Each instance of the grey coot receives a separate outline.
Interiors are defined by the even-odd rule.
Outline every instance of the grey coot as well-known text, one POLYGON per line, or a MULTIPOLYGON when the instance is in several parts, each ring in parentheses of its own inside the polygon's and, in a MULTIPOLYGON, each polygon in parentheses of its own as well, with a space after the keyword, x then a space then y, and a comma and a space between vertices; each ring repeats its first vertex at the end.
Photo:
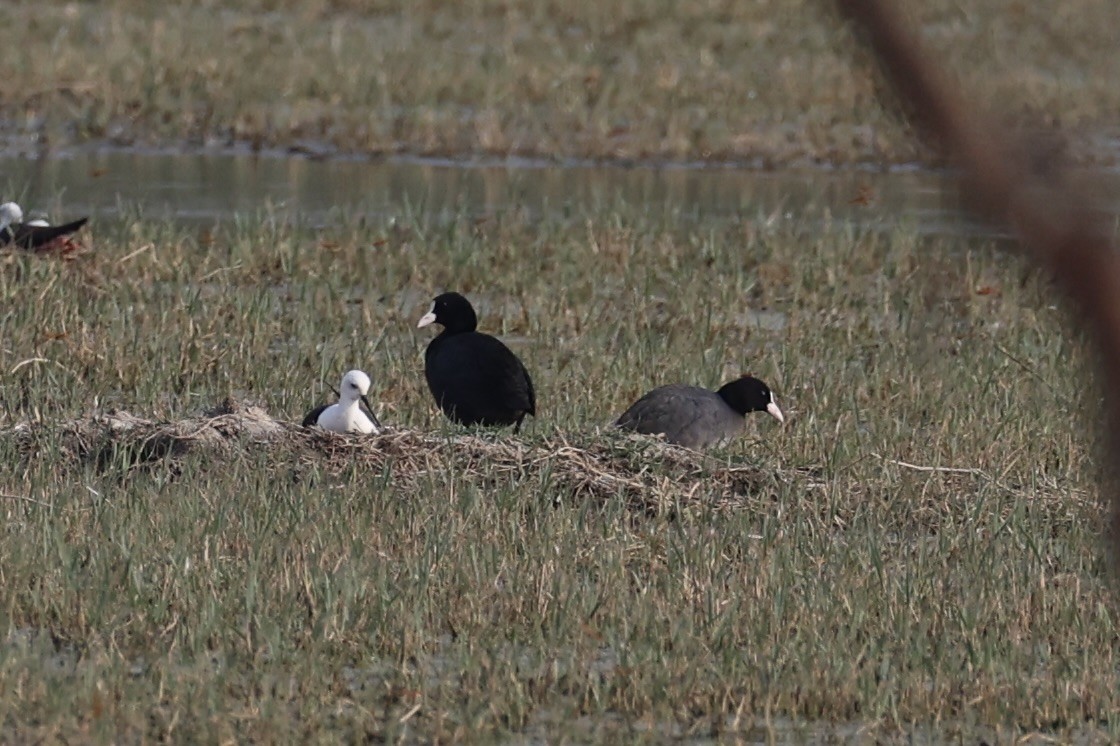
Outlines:
POLYGON ((0 205, 0 247, 13 245, 19 248, 32 250, 49 248, 51 244, 75 232, 85 225, 89 218, 83 218, 55 227, 38 220, 24 223, 22 210, 16 202, 8 202, 0 205))
POLYGON ((381 425, 374 414, 367 397, 371 383, 369 377, 361 370, 351 370, 345 374, 342 380, 337 404, 319 406, 308 413, 301 424, 305 427, 318 426, 331 431, 342 433, 350 432, 368 434, 377 434, 381 429, 381 425), (360 403, 365 403, 368 412, 361 410, 360 403))
POLYGON ((435 298, 431 309, 417 324, 421 328, 436 322, 444 327, 443 331, 430 342, 425 353, 425 374, 430 390, 438 405, 448 418, 463 425, 503 426, 513 424, 517 433, 526 414, 535 416, 535 397, 531 379, 523 364, 509 348, 495 337, 476 331, 477 316, 469 301, 459 293, 447 292, 435 298))
POLYGON ((757 378, 743 376, 725 385, 715 392, 699 387, 677 384, 655 388, 629 407, 616 423, 617 427, 645 434, 662 434, 667 442, 694 449, 700 449, 728 441, 742 432, 745 424, 744 416, 749 412, 764 411, 784 423, 784 417, 768 386, 757 378))

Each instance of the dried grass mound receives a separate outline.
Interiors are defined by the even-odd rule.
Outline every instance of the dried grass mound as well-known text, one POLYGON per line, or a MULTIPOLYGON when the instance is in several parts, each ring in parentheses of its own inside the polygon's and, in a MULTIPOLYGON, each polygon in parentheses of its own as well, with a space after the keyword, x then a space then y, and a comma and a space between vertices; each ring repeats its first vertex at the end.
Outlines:
POLYGON ((302 469, 313 466, 328 474, 338 474, 357 465, 376 473, 390 473, 395 489, 419 488, 434 473, 489 483, 520 481, 545 483, 559 504, 569 498, 624 496, 636 509, 660 513, 694 502, 731 507, 772 494, 775 479, 806 479, 806 472, 780 473, 666 445, 655 439, 623 433, 589 431, 525 440, 504 433, 437 433, 395 429, 373 436, 343 435, 273 419, 264 409, 228 399, 197 417, 162 423, 115 411, 53 425, 23 424, 8 432, 21 440, 21 450, 29 457, 46 447, 61 447, 67 456, 107 469, 113 466, 137 467, 203 450, 220 459, 230 449, 267 446, 276 459, 302 469))
POLYGON ((92 461, 103 467, 113 463, 140 464, 171 456, 182 456, 196 448, 224 448, 242 440, 269 441, 290 432, 293 426, 273 419, 261 408, 227 399, 222 403, 199 416, 170 422, 157 422, 138 417, 126 411, 117 410, 56 424, 22 423, 9 431, 19 439, 25 453, 31 454, 46 446, 48 440, 68 454, 84 462, 92 461))

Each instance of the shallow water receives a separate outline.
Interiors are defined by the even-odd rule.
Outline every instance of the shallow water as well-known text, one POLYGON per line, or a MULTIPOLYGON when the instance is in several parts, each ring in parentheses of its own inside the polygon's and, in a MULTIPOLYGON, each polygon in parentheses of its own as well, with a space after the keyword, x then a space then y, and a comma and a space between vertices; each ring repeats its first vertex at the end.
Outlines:
MULTIPOLYGON (((30 217, 47 213, 55 223, 86 213, 103 220, 139 208, 147 218, 167 218, 190 223, 218 223, 271 210, 296 215, 316 225, 347 214, 379 218, 413 212, 435 216, 443 214, 491 214, 520 210, 532 216, 585 215, 616 206, 641 207, 682 223, 720 218, 775 219, 794 216, 809 223, 836 220, 896 226, 901 218, 921 233, 974 235, 988 230, 958 214, 945 175, 921 170, 878 172, 852 170, 764 171, 732 168, 566 165, 519 161, 484 164, 402 158, 376 162, 356 159, 319 160, 297 156, 201 153, 189 154, 90 149, 38 160, 0 155, 2 198, 18 200, 30 217)), ((1113 190, 1120 185, 1120 177, 1112 179, 1113 190)))
MULTIPOLYGON (((902 224, 920 234, 970 237, 1003 235, 961 213, 950 174, 915 168, 882 171, 813 169, 770 171, 729 166, 556 164, 537 161, 455 161, 401 157, 373 161, 362 158, 319 159, 282 153, 144 151, 102 147, 66 151, 38 160, 0 151, 0 199, 18 200, 29 218, 47 216, 55 223, 86 214, 104 220, 139 211, 149 219, 168 219, 187 224, 211 225, 270 212, 322 225, 346 216, 377 220, 412 214, 430 218, 457 215, 492 215, 518 211, 532 218, 596 215, 610 209, 641 210, 678 224, 737 219, 770 221, 795 218, 804 227, 842 222, 862 227, 894 229, 902 224)), ((1078 173, 1098 200, 1098 208, 1120 219, 1120 170, 1078 173)))

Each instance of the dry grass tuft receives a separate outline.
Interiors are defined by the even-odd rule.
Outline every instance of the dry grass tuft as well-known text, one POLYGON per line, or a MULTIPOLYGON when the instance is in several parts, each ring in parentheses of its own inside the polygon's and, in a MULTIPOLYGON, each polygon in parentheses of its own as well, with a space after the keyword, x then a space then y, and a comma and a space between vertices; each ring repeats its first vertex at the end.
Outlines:
POLYGON ((7 432, 19 440, 22 454, 34 458, 41 443, 51 442, 79 463, 95 464, 99 472, 118 466, 143 468, 165 459, 182 459, 199 450, 229 456, 244 448, 272 448, 278 460, 304 467, 316 465, 328 473, 338 474, 357 466, 372 473, 391 472, 397 489, 417 489, 431 471, 450 471, 483 485, 505 480, 549 479, 555 488, 555 505, 570 500, 625 498, 632 509, 651 515, 663 515, 702 502, 710 509, 733 511, 767 492, 775 479, 804 479, 816 470, 792 469, 788 475, 733 463, 643 436, 613 432, 585 431, 576 443, 563 433, 531 441, 489 433, 449 432, 445 434, 395 428, 374 436, 342 435, 273 418, 261 407, 228 398, 197 416, 159 423, 119 409, 59 423, 21 423, 7 432))

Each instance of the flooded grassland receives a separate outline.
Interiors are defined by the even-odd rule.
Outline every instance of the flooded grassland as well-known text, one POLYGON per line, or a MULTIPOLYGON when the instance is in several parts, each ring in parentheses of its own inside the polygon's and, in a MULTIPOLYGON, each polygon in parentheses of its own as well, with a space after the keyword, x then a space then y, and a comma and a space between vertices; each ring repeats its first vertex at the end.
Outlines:
POLYGON ((93 252, 69 263, 8 254, 0 278, 5 310, 3 350, 3 628, 0 721, 13 738, 189 738, 386 737, 421 740, 490 737, 818 739, 864 733, 887 739, 917 724, 942 737, 990 734, 1115 737, 1117 643, 1091 465, 1098 394, 1089 382, 1084 341, 1069 332, 1044 280, 993 251, 990 238, 921 233, 910 220, 870 224, 828 219, 825 203, 694 219, 619 199, 605 205, 570 204, 566 211, 422 211, 400 202, 375 215, 341 214, 325 224, 270 210, 207 226, 121 213, 92 227, 93 252), (521 435, 469 436, 445 425, 422 381, 422 350, 430 336, 414 327, 434 291, 454 287, 478 299, 483 328, 503 336, 526 362, 538 386, 539 415, 521 435), (714 386, 744 371, 771 382, 788 422, 754 421, 746 438, 706 458, 615 435, 603 427, 648 387, 675 380, 714 386), (353 366, 370 371, 378 414, 399 432, 365 441, 302 434, 292 424, 353 366), (259 405, 282 434, 262 439, 219 418, 215 437, 190 422, 229 398, 259 405), (149 422, 130 430, 97 418, 118 408, 149 422), (163 421, 191 447, 167 447, 163 421))
MULTIPOLYGON (((121 0, 107 4, 9 3, 0 12, 12 44, 0 45, 0 64, 19 82, 0 97, 5 159, 1 187, 32 216, 94 215, 75 259, 0 253, 0 741, 689 741, 1118 741, 1116 580, 1102 557, 1094 462, 1100 401, 1085 340, 1055 300, 1048 280, 995 250, 1006 239, 959 217, 935 173, 878 168, 928 158, 880 105, 830 17, 802 3, 449 3, 154 6, 121 0), (444 288, 475 299, 483 329, 501 336, 524 360, 537 386, 539 413, 520 434, 464 432, 444 422, 424 385, 421 315, 444 288), (613 432, 607 424, 648 388, 677 380, 713 387, 743 372, 769 381, 788 420, 752 419, 743 439, 704 456, 613 432), (371 373, 376 411, 392 432, 366 439, 307 432, 294 425, 353 366, 371 373), (866 164, 870 169, 743 171, 730 165, 866 164)), ((908 3, 953 72, 1024 125, 1070 136, 1082 163, 1109 163, 1117 77, 1112 0, 1063 3, 908 3)), ((1096 173, 1102 206, 1115 211, 1115 173, 1096 173)))

